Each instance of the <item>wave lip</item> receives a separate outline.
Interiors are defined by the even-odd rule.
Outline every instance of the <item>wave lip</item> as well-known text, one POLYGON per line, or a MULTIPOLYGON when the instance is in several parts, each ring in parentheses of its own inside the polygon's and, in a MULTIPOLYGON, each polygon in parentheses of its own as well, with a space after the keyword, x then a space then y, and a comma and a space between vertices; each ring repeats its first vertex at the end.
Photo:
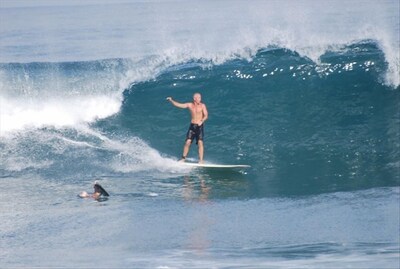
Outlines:
POLYGON ((103 119, 118 112, 122 101, 122 91, 125 87, 125 72, 129 67, 130 62, 118 59, 105 60, 86 62, 37 63, 18 63, 0 64, 1 89, 0 100, 1 104, 0 117, 0 135, 26 128, 40 128, 44 126, 52 126, 59 127, 72 126, 84 123, 91 123, 98 119, 103 119))
POLYGON ((350 1, 341 0, 320 2, 313 0, 275 2, 254 0, 250 6, 244 1, 237 1, 228 4, 223 1, 203 1, 196 3, 180 1, 152 1, 148 2, 101 5, 80 5, 76 3, 60 6, 52 4, 46 7, 36 3, 37 8, 0 8, 4 27, 0 28, 0 35, 3 39, 0 43, 0 61, 5 62, 59 61, 95 60, 107 58, 127 58, 136 57, 142 59, 150 55, 170 55, 174 58, 184 54, 188 58, 225 60, 232 55, 239 54, 245 57, 249 50, 254 52, 263 47, 274 46, 287 48, 311 59, 315 62, 328 50, 363 40, 376 40, 384 53, 388 68, 385 84, 398 87, 400 82, 399 75, 399 1, 354 0, 350 1), (50 9, 60 16, 48 16, 50 9), (39 16, 45 20, 36 20, 39 16), (102 22, 107 17, 107 24, 102 22), (148 18, 158 18, 153 21, 148 18))

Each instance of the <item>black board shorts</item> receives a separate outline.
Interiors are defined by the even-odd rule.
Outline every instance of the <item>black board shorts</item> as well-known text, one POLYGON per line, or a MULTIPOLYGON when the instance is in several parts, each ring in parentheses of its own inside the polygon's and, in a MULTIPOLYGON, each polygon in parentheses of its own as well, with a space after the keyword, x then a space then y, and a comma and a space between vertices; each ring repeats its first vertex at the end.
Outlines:
POLYGON ((192 143, 196 138, 196 143, 197 145, 199 140, 203 141, 204 135, 204 124, 200 125, 191 123, 187 132, 186 136, 186 140, 191 140, 192 143))

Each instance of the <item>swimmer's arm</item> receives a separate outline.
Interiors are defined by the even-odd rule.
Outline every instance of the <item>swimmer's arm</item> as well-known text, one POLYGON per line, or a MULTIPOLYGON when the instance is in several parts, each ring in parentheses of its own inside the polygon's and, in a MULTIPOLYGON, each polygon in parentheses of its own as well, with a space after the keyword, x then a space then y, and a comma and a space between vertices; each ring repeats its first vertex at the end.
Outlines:
POLYGON ((190 103, 180 103, 172 99, 172 97, 167 97, 166 100, 171 102, 175 107, 182 108, 182 109, 187 108, 189 107, 190 103))

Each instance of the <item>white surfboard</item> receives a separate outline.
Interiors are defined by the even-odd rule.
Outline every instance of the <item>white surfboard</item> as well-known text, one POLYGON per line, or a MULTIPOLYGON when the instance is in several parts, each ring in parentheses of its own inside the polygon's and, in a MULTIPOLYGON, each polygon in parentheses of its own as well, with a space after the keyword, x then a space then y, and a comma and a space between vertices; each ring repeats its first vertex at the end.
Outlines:
POLYGON ((237 165, 223 164, 201 163, 183 162, 179 163, 186 166, 187 166, 203 168, 224 168, 228 169, 229 168, 248 168, 251 166, 249 165, 245 165, 241 164, 237 165))

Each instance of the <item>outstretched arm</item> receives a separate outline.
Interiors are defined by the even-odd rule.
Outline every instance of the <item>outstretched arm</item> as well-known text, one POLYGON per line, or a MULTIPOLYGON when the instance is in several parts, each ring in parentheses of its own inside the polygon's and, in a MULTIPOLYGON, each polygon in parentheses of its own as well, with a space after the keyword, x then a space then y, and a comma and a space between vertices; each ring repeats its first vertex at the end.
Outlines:
POLYGON ((188 103, 180 103, 172 99, 172 97, 167 97, 166 100, 171 102, 175 107, 182 108, 188 108, 188 103))

